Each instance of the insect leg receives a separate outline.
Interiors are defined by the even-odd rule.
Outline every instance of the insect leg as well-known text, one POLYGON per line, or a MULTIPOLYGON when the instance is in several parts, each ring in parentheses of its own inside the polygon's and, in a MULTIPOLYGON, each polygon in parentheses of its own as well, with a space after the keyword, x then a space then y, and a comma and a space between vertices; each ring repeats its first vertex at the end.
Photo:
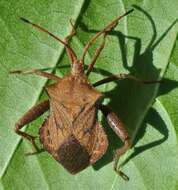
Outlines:
POLYGON ((87 52, 90 47, 96 40, 100 35, 104 34, 109 31, 113 29, 113 27, 115 27, 118 23, 119 20, 133 11, 133 9, 131 9, 131 10, 116 18, 111 22, 102 30, 94 35, 89 41, 84 48, 83 53, 81 59, 82 64, 84 61, 85 56, 87 52))
POLYGON ((41 151, 38 147, 35 142, 35 137, 27 133, 20 131, 20 129, 24 127, 27 124, 31 122, 37 118, 41 115, 46 111, 49 109, 49 100, 45 100, 47 101, 44 101, 40 103, 39 104, 34 106, 18 120, 15 125, 14 131, 23 138, 26 139, 31 142, 35 150, 35 152, 29 153, 27 154, 32 154, 41 152, 41 151))
POLYGON ((124 126, 124 125, 117 115, 107 106, 103 105, 99 105, 99 108, 102 112, 106 118, 108 122, 108 123, 113 130, 122 141, 124 144, 121 148, 117 149, 114 158, 114 169, 123 179, 128 180, 129 180, 128 176, 123 173, 120 169, 120 166, 118 166, 119 158, 129 149, 131 145, 129 135, 127 131, 124 126))
POLYGON ((26 70, 26 71, 24 70, 20 70, 10 71, 10 74, 25 74, 23 75, 28 74, 34 74, 45 77, 52 80, 56 81, 60 81, 61 79, 61 78, 51 73, 48 73, 38 69, 35 69, 31 70, 26 70))
POLYGON ((110 82, 117 80, 128 79, 132 80, 145 84, 151 84, 160 83, 164 81, 158 80, 143 80, 136 77, 132 75, 128 74, 119 74, 117 75, 113 75, 105 78, 101 80, 96 82, 96 83, 93 84, 94 87, 110 82))

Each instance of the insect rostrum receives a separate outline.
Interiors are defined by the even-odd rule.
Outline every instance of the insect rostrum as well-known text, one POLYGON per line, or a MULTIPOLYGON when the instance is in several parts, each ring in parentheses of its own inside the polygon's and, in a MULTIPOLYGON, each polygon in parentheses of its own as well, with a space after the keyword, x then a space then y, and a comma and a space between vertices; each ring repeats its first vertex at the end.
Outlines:
POLYGON ((57 40, 64 45, 71 63, 71 73, 61 78, 53 74, 38 70, 23 71, 19 70, 13 71, 10 73, 23 74, 35 74, 45 77, 54 81, 54 83, 46 87, 46 90, 49 96, 49 99, 33 107, 16 122, 15 128, 15 132, 32 143, 32 144, 36 151, 28 154, 33 154, 41 152, 35 142, 35 137, 27 133, 20 130, 23 127, 34 120, 48 110, 50 110, 49 116, 47 118, 43 123, 39 130, 40 140, 43 146, 44 150, 48 151, 49 153, 71 173, 74 174, 79 172, 88 166, 93 164, 105 154, 108 146, 108 140, 104 130, 100 123, 97 120, 97 113, 100 109, 107 119, 108 123, 113 130, 123 142, 123 146, 116 151, 114 158, 114 170, 125 179, 128 180, 128 177, 119 169, 118 162, 119 157, 125 153, 129 149, 130 145, 129 136, 122 122, 116 114, 107 106, 98 103, 98 100, 104 95, 93 87, 112 81, 127 78, 145 83, 153 83, 157 81, 143 81, 135 77, 126 74, 114 75, 92 84, 88 80, 88 76, 92 70, 95 63, 105 44, 106 38, 111 30, 117 25, 119 20, 133 11, 132 9, 121 16, 117 17, 102 30, 94 35, 86 45, 84 48, 83 53, 80 59, 78 59, 73 49, 69 45, 69 40, 75 34, 75 30, 73 24, 71 33, 63 40, 59 38, 40 26, 22 17, 21 20, 39 30, 46 33, 57 40), (99 47, 97 48, 92 60, 86 72, 84 70, 84 59, 87 52, 90 47, 100 35, 102 37, 102 41, 99 47))

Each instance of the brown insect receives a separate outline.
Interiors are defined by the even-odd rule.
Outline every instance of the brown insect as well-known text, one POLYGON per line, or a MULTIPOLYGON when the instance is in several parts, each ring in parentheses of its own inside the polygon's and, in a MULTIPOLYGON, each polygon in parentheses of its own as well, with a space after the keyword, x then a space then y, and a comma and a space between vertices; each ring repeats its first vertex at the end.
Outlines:
POLYGON ((46 87, 46 90, 49 96, 49 99, 33 107, 18 120, 15 126, 15 132, 19 135, 31 142, 36 151, 28 154, 40 153, 41 151, 46 150, 72 174, 76 174, 88 166, 93 164, 105 154, 108 146, 108 140, 104 130, 101 125, 97 120, 97 114, 98 110, 101 110, 113 130, 123 142, 123 146, 116 151, 114 158, 114 170, 126 180, 129 178, 119 169, 118 163, 119 157, 125 153, 129 148, 131 144, 130 143, 129 136, 122 122, 116 114, 107 106, 98 103, 103 96, 101 92, 97 91, 94 87, 115 80, 129 78, 144 83, 153 83, 159 81, 143 81, 131 75, 125 74, 114 75, 92 84, 88 81, 87 77, 90 73, 99 55, 104 47, 106 38, 109 32, 117 25, 119 20, 133 11, 133 9, 118 17, 111 22, 102 30, 94 35, 86 45, 84 48, 82 56, 80 60, 78 60, 76 55, 72 48, 69 45, 69 40, 75 33, 74 25, 72 31, 63 41, 59 38, 40 26, 29 21, 27 19, 21 18, 21 20, 31 25, 39 30, 48 34, 64 45, 71 62, 71 73, 63 78, 61 78, 53 74, 38 70, 23 71, 19 70, 10 72, 10 73, 23 74, 34 74, 43 76, 56 82, 46 87), (35 137, 25 132, 20 131, 20 129, 37 118, 48 110, 50 108, 50 113, 48 117, 41 126, 39 131, 40 139, 44 149, 39 149, 35 142, 35 137), (89 48, 101 34, 103 38, 102 42, 96 51, 86 73, 84 71, 84 58, 89 48))

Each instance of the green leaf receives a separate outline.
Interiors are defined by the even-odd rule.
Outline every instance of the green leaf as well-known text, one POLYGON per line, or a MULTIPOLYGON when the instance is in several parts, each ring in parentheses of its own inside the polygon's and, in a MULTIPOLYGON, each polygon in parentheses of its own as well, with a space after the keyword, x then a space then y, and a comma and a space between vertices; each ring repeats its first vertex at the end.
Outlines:
MULTIPOLYGON (((0 0, 0 72, 1 76, 0 87, 0 189, 44 189, 80 189, 108 189, 112 190, 121 189, 143 190, 147 189, 178 190, 178 150, 177 146, 178 124, 177 112, 178 108, 177 94, 178 64, 177 12, 178 2, 174 0, 140 1, 132 0, 118 1, 114 0, 92 1, 76 0, 56 1, 44 0, 10 1, 0 0), (13 132, 15 122, 32 106, 37 102, 47 97, 43 89, 44 85, 49 82, 44 78, 33 76, 9 75, 9 71, 22 69, 47 68, 61 76, 69 72, 70 65, 63 46, 48 36, 21 22, 19 16, 27 18, 43 26, 53 33, 63 38, 71 32, 70 18, 77 25, 77 35, 73 37, 71 45, 80 58, 82 50, 89 38, 99 31, 110 21, 133 7, 135 11, 127 17, 121 20, 115 30, 110 33, 103 51, 97 62, 94 70, 90 76, 90 81, 95 82, 111 74, 128 73, 147 80, 154 80, 164 77, 164 84, 146 85, 127 80, 109 83, 98 87, 105 95, 104 103, 109 104, 124 122, 132 138, 133 148, 122 158, 123 164, 123 170, 130 178, 130 182, 125 182, 113 171, 112 162, 113 151, 122 145, 120 141, 109 127, 102 116, 100 119, 107 132, 109 140, 109 148, 105 156, 92 167, 89 167, 75 176, 68 174, 47 152, 34 156, 25 156, 25 153, 31 150, 32 146, 13 132)), ((29 125, 27 131, 33 134, 38 134, 38 128, 46 115, 29 125)), ((84 64, 89 64, 99 41, 90 48, 84 64)))

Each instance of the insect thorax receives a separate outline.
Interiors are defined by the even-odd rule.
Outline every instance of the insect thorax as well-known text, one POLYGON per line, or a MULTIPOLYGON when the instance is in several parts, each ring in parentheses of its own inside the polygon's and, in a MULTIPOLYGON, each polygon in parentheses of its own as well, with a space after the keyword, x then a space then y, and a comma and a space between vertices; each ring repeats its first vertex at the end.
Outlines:
POLYGON ((92 86, 88 81, 85 75, 76 77, 71 75, 64 77, 60 82, 53 84, 47 87, 47 92, 51 99, 61 103, 67 102, 70 103, 75 103, 76 105, 95 104, 98 99, 102 96, 102 93, 101 93, 94 88, 92 86))

